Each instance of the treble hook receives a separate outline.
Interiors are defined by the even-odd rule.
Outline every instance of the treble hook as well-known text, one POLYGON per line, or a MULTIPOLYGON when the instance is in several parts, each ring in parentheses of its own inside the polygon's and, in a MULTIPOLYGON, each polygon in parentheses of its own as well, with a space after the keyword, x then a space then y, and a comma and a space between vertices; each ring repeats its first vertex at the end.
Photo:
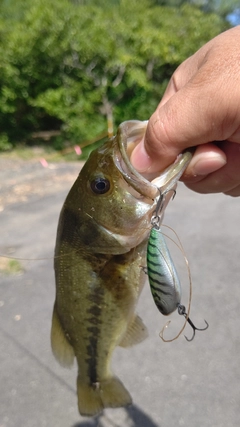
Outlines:
POLYGON ((196 330, 201 331, 202 331, 206 330, 209 326, 208 322, 205 320, 204 320, 207 326, 204 328, 197 328, 190 319, 191 318, 187 317, 186 309, 184 305, 179 304, 178 307, 178 313, 186 318, 188 323, 189 323, 193 330, 193 335, 191 339, 189 339, 184 335, 186 340, 190 342, 191 341, 194 339, 196 330))

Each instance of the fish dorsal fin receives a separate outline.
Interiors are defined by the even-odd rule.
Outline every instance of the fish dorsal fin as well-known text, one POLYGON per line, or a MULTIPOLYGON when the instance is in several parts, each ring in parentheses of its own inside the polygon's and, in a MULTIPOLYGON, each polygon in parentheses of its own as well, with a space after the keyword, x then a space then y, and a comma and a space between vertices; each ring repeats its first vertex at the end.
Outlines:
POLYGON ((127 330, 124 336, 119 344, 119 346, 126 348, 126 347, 130 347, 143 341, 148 335, 148 331, 142 320, 138 315, 134 315, 128 326, 127 330))
POLYGON ((73 364, 75 355, 73 348, 68 341, 65 335, 59 320, 55 305, 54 307, 52 319, 51 338, 51 343, 52 351, 56 359, 61 366, 70 368, 73 364))

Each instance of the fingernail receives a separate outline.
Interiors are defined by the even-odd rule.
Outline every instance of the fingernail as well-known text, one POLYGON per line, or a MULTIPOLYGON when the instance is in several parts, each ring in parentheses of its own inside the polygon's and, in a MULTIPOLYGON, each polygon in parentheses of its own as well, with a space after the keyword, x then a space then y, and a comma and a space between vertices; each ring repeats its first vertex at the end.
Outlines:
POLYGON ((135 169, 136 169, 140 172, 146 172, 151 166, 153 162, 152 160, 146 152, 143 141, 141 141, 136 147, 133 151, 131 157, 131 162, 135 169))
POLYGON ((202 158, 198 160, 191 165, 191 172, 192 174, 197 176, 202 175, 202 176, 207 175, 216 171, 224 166, 227 162, 226 158, 219 154, 213 154, 215 155, 210 155, 209 154, 207 158, 202 158))

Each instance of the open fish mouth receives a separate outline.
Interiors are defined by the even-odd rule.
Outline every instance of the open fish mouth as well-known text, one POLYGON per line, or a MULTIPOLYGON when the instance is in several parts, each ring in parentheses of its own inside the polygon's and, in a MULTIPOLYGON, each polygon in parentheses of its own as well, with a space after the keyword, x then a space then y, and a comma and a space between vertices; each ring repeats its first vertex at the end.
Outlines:
POLYGON ((144 178, 133 166, 130 161, 130 157, 133 150, 139 143, 144 136, 147 128, 148 121, 142 121, 132 120, 130 121, 126 121, 120 124, 116 136, 117 143, 115 146, 114 154, 113 156, 115 165, 121 173, 125 181, 129 184, 139 193, 143 196, 151 199, 155 199, 158 194, 158 190, 156 186, 151 184, 151 182, 144 178))
POLYGON ((131 120, 121 123, 118 129, 116 137, 117 143, 114 150, 114 162, 116 166, 121 173, 125 181, 135 189, 139 193, 143 196, 155 200, 161 194, 159 193, 167 192, 175 188, 177 182, 180 178, 192 158, 192 153, 188 151, 178 156, 175 162, 162 172, 159 177, 149 181, 134 168, 130 161, 130 157, 133 150, 144 137, 148 123, 148 121, 131 120))

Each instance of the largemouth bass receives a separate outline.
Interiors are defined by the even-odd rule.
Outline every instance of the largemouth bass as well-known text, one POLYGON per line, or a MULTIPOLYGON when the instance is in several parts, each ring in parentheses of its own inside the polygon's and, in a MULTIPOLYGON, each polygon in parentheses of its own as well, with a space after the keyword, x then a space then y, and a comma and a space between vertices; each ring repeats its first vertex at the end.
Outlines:
POLYGON ((161 192, 166 194, 164 208, 173 194, 170 190, 175 188, 177 182, 192 157, 190 153, 185 153, 157 178, 150 182, 136 171, 131 164, 129 158, 134 147, 144 135, 148 122, 130 121, 121 124, 116 136, 107 141, 104 145, 91 153, 69 193, 61 211, 58 227, 55 254, 56 298, 53 313, 51 337, 52 350, 60 365, 71 367, 76 356, 78 367, 77 387, 79 412, 83 415, 92 416, 97 414, 107 407, 118 407, 132 404, 131 396, 122 383, 112 372, 111 367, 112 354, 116 346, 127 347, 140 342, 147 336, 147 330, 142 321, 135 313, 135 308, 146 277, 142 268, 145 264, 147 242, 151 226, 151 220, 161 192))

